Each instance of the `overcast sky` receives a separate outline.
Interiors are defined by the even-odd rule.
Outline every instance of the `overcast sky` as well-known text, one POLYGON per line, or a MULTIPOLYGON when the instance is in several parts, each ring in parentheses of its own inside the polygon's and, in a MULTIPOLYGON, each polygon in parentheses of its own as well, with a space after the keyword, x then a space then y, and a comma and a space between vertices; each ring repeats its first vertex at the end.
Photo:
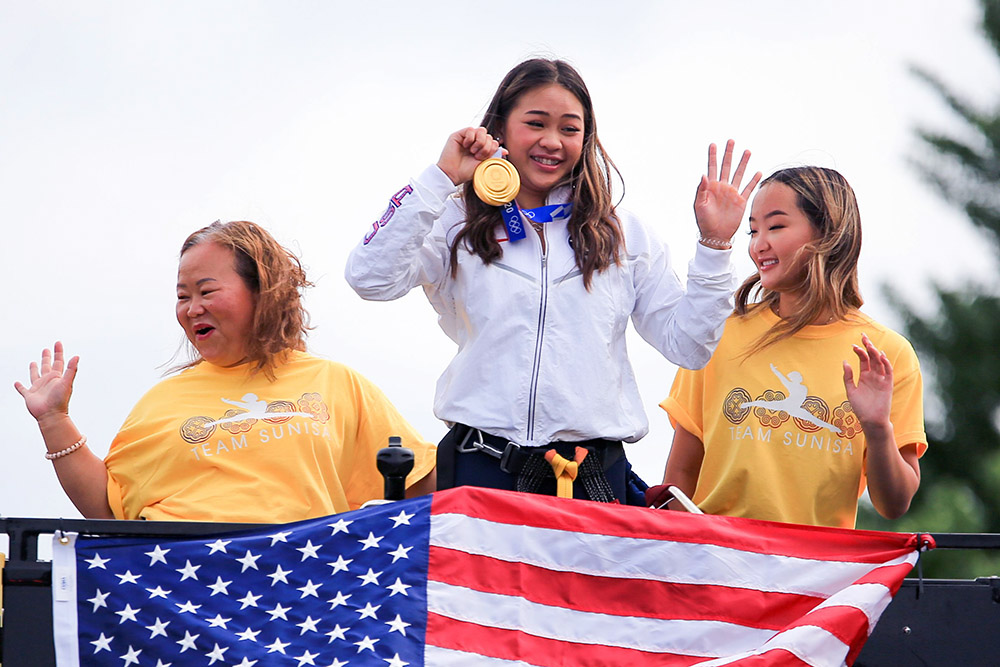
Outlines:
MULTIPOLYGON (((70 411, 93 450, 102 456, 132 405, 159 378, 183 339, 174 317, 177 250, 188 233, 217 219, 255 220, 300 254, 316 287, 306 296, 316 329, 310 337, 311 351, 350 364, 376 382, 428 439, 437 440, 446 430, 431 414, 433 385, 454 351, 420 290, 392 304, 362 302, 341 277, 347 253, 408 178, 435 161, 450 131, 477 123, 501 76, 520 60, 535 55, 559 56, 577 65, 592 91, 601 139, 625 178, 624 202, 669 242, 676 269, 683 277, 697 236, 690 204, 710 143, 733 138, 753 151, 752 168, 764 171, 806 163, 839 168, 858 192, 865 234, 861 273, 867 312, 893 326, 899 323, 880 291, 888 283, 919 305, 931 282, 995 281, 995 269, 979 234, 923 184, 907 161, 921 152, 912 132, 917 125, 956 129, 956 122, 931 91, 908 72, 915 63, 935 73, 974 101, 989 104, 1000 92, 997 64, 978 31, 978 5, 970 0, 691 2, 376 2, 0 1, 0 213, 5 241, 0 273, 7 289, 0 341, 0 412, 3 422, 0 516, 79 517, 59 487, 40 436, 12 382, 27 381, 27 365, 58 338, 82 360, 70 411)), ((675 369, 634 334, 629 347, 651 423, 651 434, 628 450, 640 473, 651 483, 659 480, 673 432, 658 405, 669 389, 675 369)), ((735 257, 740 278, 751 272, 745 235, 737 236, 735 257)))

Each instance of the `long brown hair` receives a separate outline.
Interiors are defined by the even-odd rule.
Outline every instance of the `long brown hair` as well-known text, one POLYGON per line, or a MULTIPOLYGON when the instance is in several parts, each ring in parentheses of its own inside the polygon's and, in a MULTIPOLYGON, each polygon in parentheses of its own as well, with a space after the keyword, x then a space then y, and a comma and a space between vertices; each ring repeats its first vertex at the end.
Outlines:
MULTIPOLYGON (((246 333, 246 347, 251 373, 263 372, 268 379, 275 380, 274 369, 288 350, 306 350, 305 338, 310 327, 308 313, 302 305, 301 292, 311 285, 299 260, 293 253, 281 246, 265 229, 250 221, 216 222, 192 233, 183 243, 180 255, 197 245, 204 243, 215 243, 233 252, 236 271, 246 286, 254 295, 254 313, 251 330, 246 333)), ((190 367, 203 361, 194 350, 195 359, 181 368, 190 367)))
MULTIPOLYGON (((798 252, 807 255, 801 280, 795 289, 805 296, 795 313, 782 313, 783 319, 751 347, 750 354, 794 335, 829 310, 837 321, 846 319, 850 310, 859 308, 863 303, 858 282, 857 267, 862 241, 860 214, 854 191, 843 176, 834 169, 807 166, 779 170, 760 183, 761 189, 769 183, 781 183, 796 192, 797 206, 809 220, 817 234, 814 240, 804 245, 798 252)), ((750 276, 738 289, 735 296, 735 314, 744 316, 763 308, 774 308, 778 305, 779 293, 762 288, 759 271, 750 276)))
MULTIPOLYGON (((581 156, 570 176, 573 208, 568 229, 577 264, 583 274, 584 284, 589 290, 593 274, 620 262, 623 235, 611 196, 611 170, 621 176, 598 139, 592 101, 588 89, 577 71, 565 61, 536 58, 519 63, 506 75, 496 91, 481 123, 492 136, 501 136, 510 112, 523 94, 538 87, 553 84, 561 85, 578 99, 584 111, 584 138, 581 156)), ((459 246, 463 245, 487 264, 501 258, 503 250, 496 238, 496 226, 503 224, 499 208, 480 202, 470 181, 464 187, 463 198, 466 214, 465 223, 457 233, 450 249, 451 277, 457 276, 459 246)))

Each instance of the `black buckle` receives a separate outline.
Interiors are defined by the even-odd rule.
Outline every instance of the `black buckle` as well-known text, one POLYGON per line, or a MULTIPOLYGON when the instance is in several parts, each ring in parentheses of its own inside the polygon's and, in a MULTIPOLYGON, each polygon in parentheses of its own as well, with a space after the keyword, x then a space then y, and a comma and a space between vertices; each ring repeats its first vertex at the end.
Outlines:
POLYGON ((520 445, 509 440, 501 456, 500 467, 503 472, 510 474, 515 474, 515 470, 511 468, 511 464, 516 462, 514 460, 515 455, 520 449, 520 445))
POLYGON ((515 456, 522 446, 514 442, 508 440, 502 451, 491 443, 485 442, 481 430, 474 428, 470 428, 466 435, 456 447, 457 453, 469 453, 478 451, 500 460, 500 467, 503 472, 510 474, 515 474, 515 470, 511 468, 512 464, 516 464, 515 456))

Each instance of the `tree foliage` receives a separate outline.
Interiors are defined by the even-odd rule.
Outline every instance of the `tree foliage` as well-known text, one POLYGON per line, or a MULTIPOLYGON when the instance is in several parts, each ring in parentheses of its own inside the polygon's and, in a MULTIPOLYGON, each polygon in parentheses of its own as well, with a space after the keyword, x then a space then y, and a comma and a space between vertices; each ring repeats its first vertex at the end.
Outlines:
MULTIPOLYGON (((861 513, 860 526, 900 531, 945 532, 1000 532, 1000 292, 994 285, 969 282, 957 291, 932 284, 936 313, 924 317, 888 288, 887 293, 904 322, 903 333, 913 343, 929 381, 926 390, 935 392, 940 409, 927 414, 929 449, 921 461, 922 485, 908 514, 899 521, 887 522, 870 510, 861 513)), ((931 87, 961 122, 953 134, 921 127, 916 133, 925 155, 912 161, 917 171, 946 201, 963 211, 1000 261, 1000 103, 992 110, 977 109, 927 70, 915 69, 913 73, 931 87)), ((977 552, 936 553, 926 561, 925 575, 939 577, 974 577, 1000 574, 1000 554, 977 552)), ((1000 0, 982 0, 982 30, 1000 59, 1000 0)))

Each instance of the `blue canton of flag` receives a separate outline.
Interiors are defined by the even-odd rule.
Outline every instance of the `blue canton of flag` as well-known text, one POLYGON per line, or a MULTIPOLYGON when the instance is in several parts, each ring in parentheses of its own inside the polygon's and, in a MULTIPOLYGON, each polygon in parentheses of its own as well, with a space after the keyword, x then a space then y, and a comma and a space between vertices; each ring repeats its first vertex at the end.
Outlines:
POLYGON ((53 569, 57 664, 172 667, 183 665, 338 667, 349 665, 387 665, 394 667, 422 665, 426 618, 426 589, 430 498, 424 498, 311 520, 202 539, 98 538, 72 535, 54 547, 53 569), (58 613, 59 605, 75 605, 75 627, 72 613, 58 613))

